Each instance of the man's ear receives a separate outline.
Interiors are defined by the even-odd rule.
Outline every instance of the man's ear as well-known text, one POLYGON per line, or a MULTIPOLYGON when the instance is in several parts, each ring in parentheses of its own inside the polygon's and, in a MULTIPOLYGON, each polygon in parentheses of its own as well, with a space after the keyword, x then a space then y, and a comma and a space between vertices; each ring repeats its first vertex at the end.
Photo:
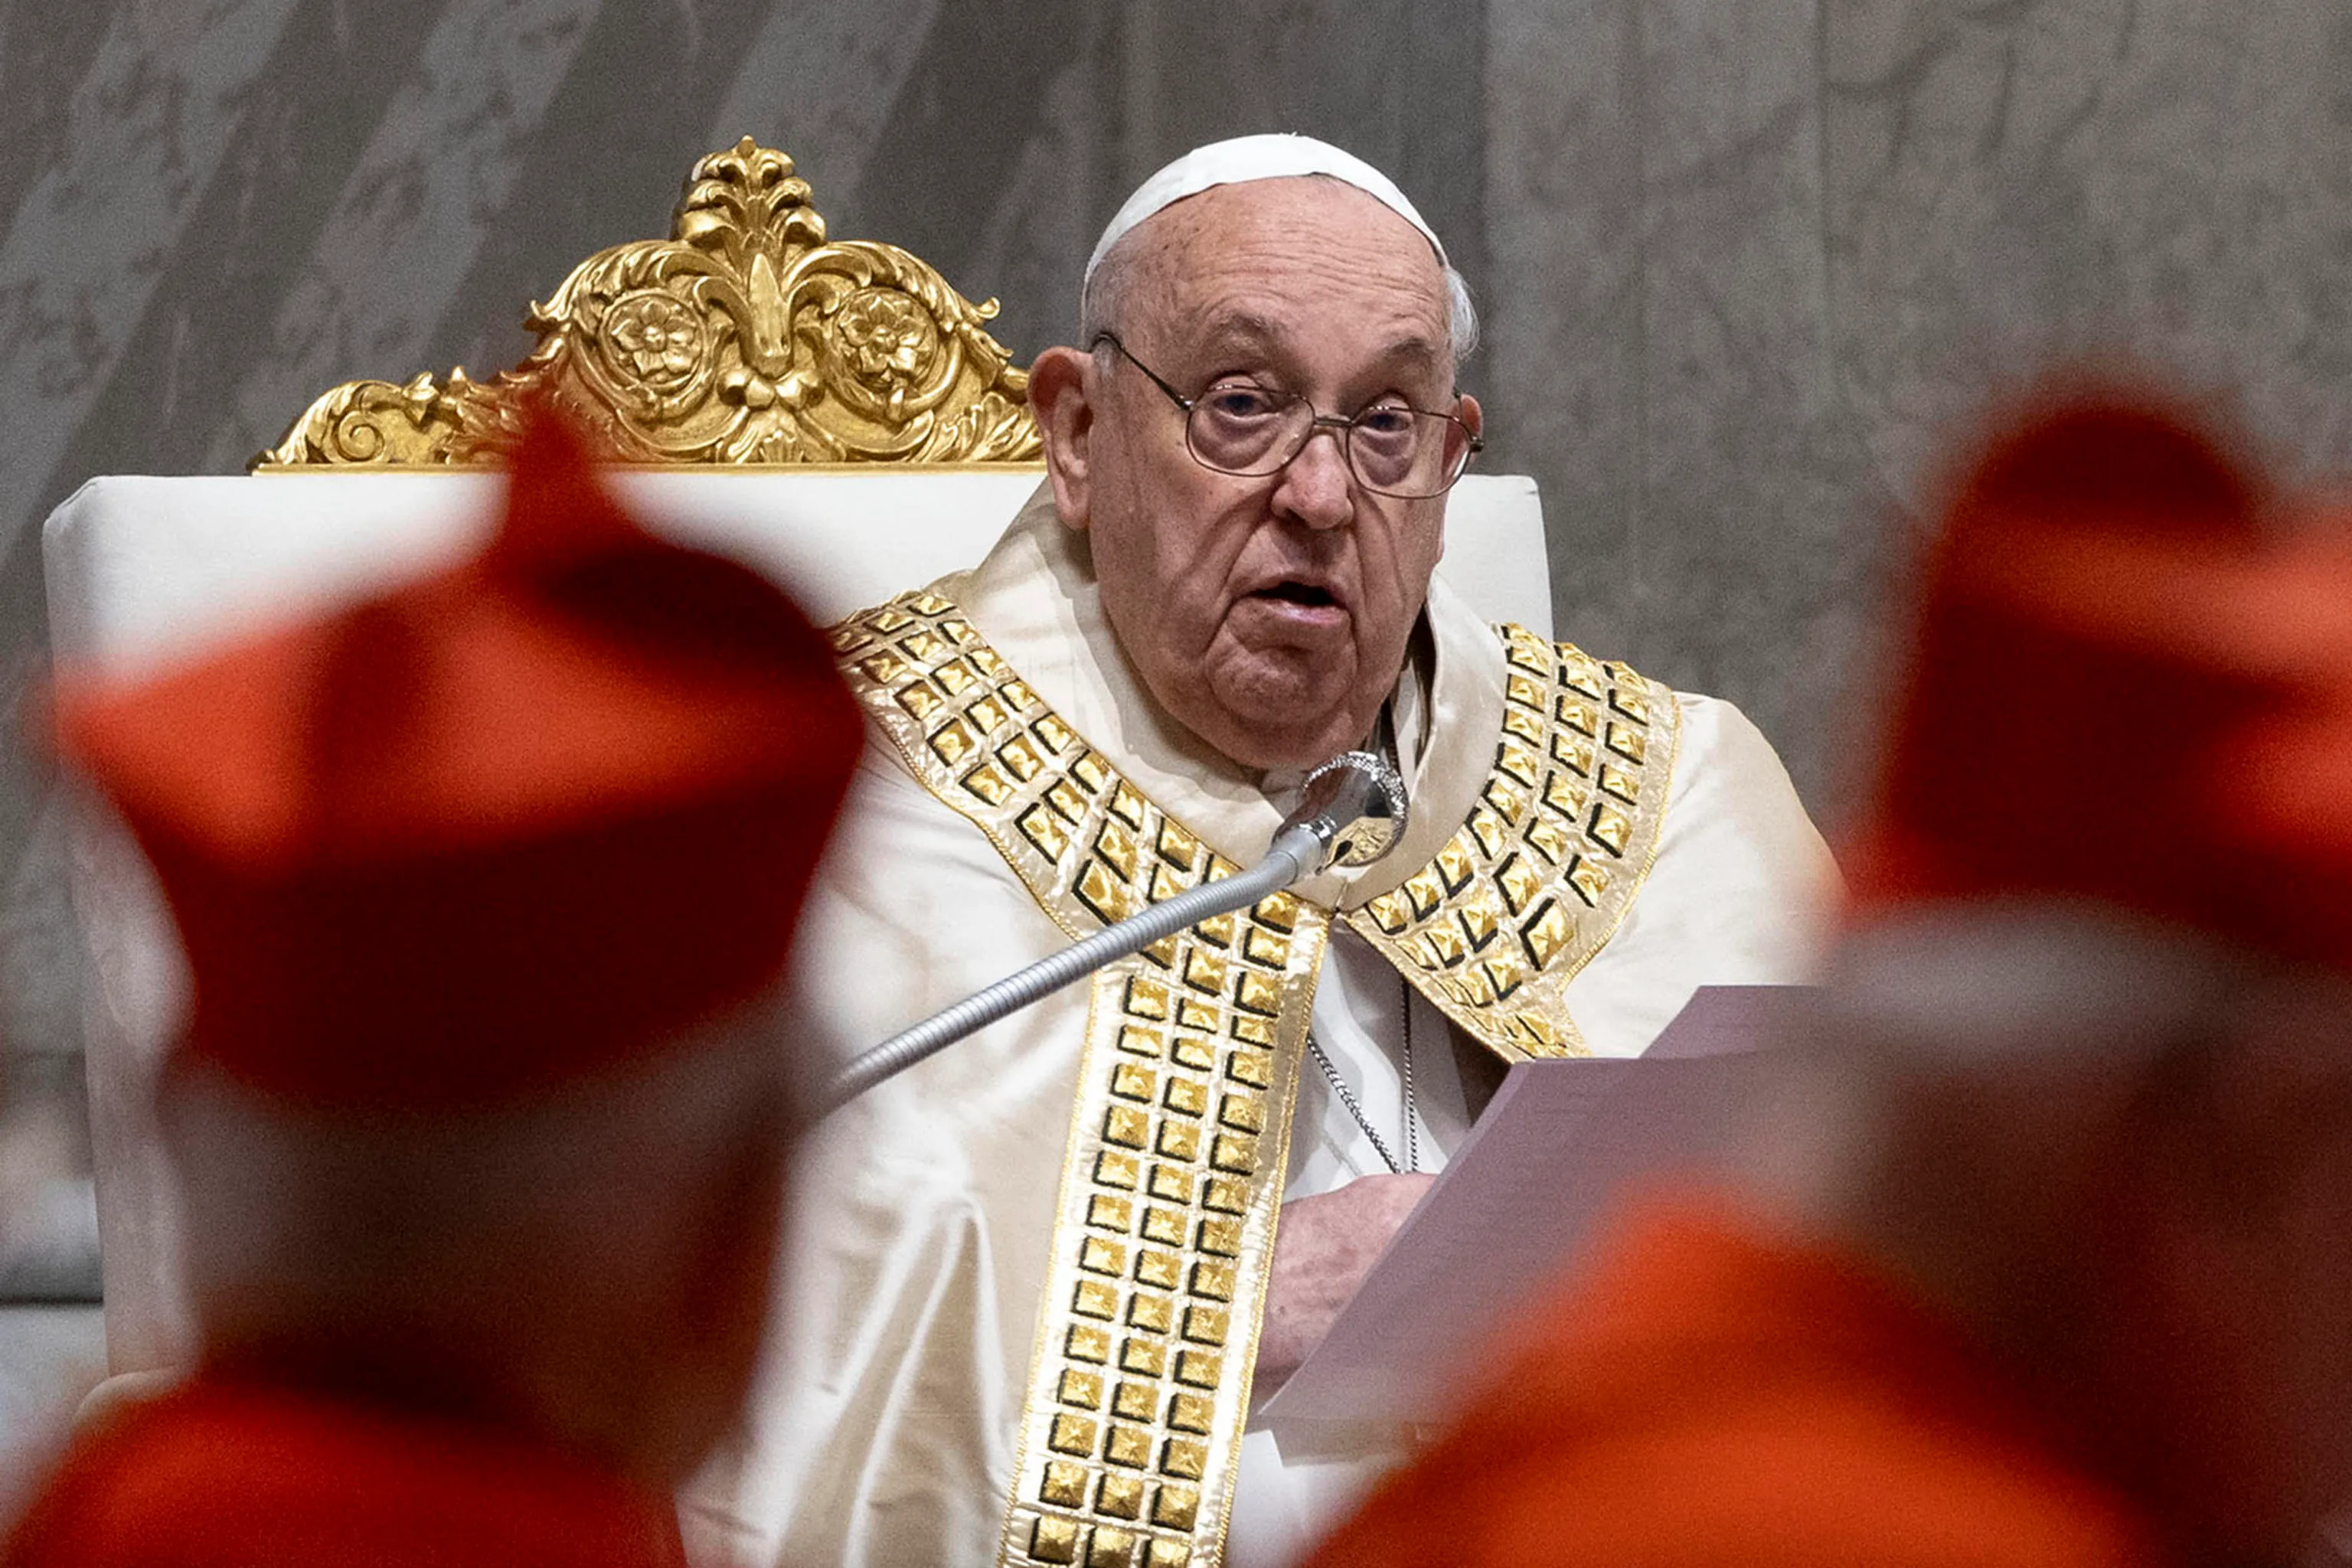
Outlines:
POLYGON ((1094 364, 1092 356, 1078 349, 1066 346, 1045 350, 1031 366, 1028 389, 1032 408, 1042 433, 1045 455, 1060 519, 1067 526, 1083 531, 1088 526, 1090 496, 1090 447, 1093 420, 1090 384, 1094 364))
POLYGON ((1475 398, 1465 394, 1462 395, 1455 413, 1475 437, 1483 434, 1483 410, 1475 398))

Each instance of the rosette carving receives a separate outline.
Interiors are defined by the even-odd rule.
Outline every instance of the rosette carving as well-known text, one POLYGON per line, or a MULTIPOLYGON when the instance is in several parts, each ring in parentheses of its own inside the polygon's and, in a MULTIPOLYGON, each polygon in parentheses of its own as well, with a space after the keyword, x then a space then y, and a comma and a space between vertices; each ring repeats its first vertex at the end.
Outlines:
POLYGON ((790 156, 750 140, 699 160, 689 178, 669 240, 626 243, 592 255, 525 318, 540 342, 519 366, 482 382, 456 368, 446 377, 346 383, 318 398, 253 468, 471 466, 495 462, 512 447, 525 395, 546 395, 597 433, 617 460, 652 464, 932 463, 1034 460, 1041 440, 1026 403, 1026 375, 984 326, 997 302, 971 302, 919 258, 887 243, 832 241, 790 156))

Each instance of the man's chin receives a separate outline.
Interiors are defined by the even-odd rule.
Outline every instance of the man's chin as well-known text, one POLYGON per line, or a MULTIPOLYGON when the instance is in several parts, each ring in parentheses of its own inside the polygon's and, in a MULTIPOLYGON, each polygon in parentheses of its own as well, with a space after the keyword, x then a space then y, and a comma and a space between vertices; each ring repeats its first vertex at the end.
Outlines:
POLYGON ((1358 725, 1314 694, 1301 693, 1294 702, 1253 702, 1246 706, 1220 706, 1188 724, 1231 760, 1246 767, 1263 770, 1310 768, 1362 743, 1368 725, 1358 725))
POLYGON ((1213 648, 1197 666, 1164 672, 1149 682, 1164 708, 1196 735, 1234 763, 1255 770, 1311 767, 1363 742, 1386 688, 1364 701, 1349 679, 1358 667, 1352 646, 1314 654, 1293 648, 1237 647, 1229 641, 1213 648))

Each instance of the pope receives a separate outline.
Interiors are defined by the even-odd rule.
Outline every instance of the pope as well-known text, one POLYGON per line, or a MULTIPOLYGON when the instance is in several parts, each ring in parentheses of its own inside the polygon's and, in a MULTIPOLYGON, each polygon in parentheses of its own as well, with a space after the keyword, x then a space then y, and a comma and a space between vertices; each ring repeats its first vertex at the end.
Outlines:
POLYGON ((1267 134, 1201 147, 1150 177, 1109 221, 1087 269, 1076 340, 1040 354, 1030 374, 1048 479, 981 563, 845 622, 839 657, 875 734, 842 843, 811 906, 812 999, 846 1047, 868 1045, 1133 910, 1259 858, 1307 770, 1352 747, 1382 752, 1406 782, 1411 819, 1392 853, 1171 939, 966 1040, 839 1111, 813 1142, 791 1221, 789 1293, 742 1465, 700 1496, 728 1550, 761 1562, 1265 1564, 1287 1560, 1390 1454, 1286 1450, 1254 1412, 1316 1345, 1514 1060, 1542 1055, 1640 1052, 1702 984, 1804 979, 1837 874, 1769 743, 1738 711, 1526 628, 1486 624, 1439 572, 1448 493, 1485 439, 1486 413, 1457 381, 1476 320, 1439 237, 1391 180, 1341 149, 1267 134))

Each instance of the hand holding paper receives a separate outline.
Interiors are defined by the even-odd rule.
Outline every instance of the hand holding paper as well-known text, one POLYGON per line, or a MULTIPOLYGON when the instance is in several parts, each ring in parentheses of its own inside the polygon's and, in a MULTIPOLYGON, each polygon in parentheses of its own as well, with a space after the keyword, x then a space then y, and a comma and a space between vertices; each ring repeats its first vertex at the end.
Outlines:
POLYGON ((1261 1396, 1282 1385, 1323 1340, 1436 1177, 1424 1173, 1375 1175, 1359 1178, 1334 1191, 1293 1201, 1283 1207, 1276 1236, 1254 1387, 1261 1396))
MULTIPOLYGON (((1790 1085, 1762 1049, 1800 1023, 1810 993, 1798 987, 1704 986, 1643 1058, 1537 1061, 1516 1066, 1441 1178, 1402 1200, 1395 1218, 1374 1232, 1366 1215, 1361 1248, 1377 1256, 1343 1302, 1320 1317, 1261 1415, 1286 1440, 1312 1446, 1307 1429, 1423 1426, 1445 1419, 1460 1378, 1531 1293, 1577 1255, 1593 1221, 1623 1190, 1665 1179, 1729 1176, 1725 1158, 1760 1118, 1772 1119, 1790 1085)), ((1278 1292, 1295 1212, 1321 1199, 1286 1206, 1274 1264, 1278 1292)), ((1258 1390, 1264 1398, 1280 1303, 1277 1296, 1268 1308, 1258 1390)), ((1393 1178, 1373 1178, 1327 1195, 1335 1198, 1393 1178)))

